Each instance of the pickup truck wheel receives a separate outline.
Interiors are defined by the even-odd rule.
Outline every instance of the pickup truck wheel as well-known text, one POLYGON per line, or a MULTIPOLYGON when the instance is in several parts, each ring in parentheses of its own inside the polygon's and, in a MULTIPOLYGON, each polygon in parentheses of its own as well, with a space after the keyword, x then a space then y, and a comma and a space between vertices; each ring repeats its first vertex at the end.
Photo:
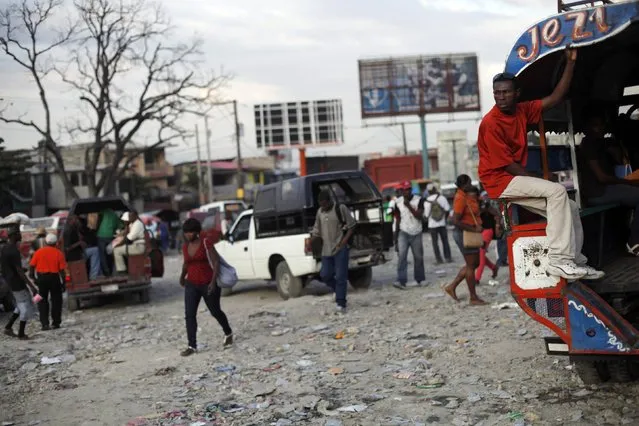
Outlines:
POLYGON ((571 359, 575 366, 575 371, 584 384, 588 385, 604 383, 610 379, 610 375, 607 364, 601 361, 590 361, 582 359, 577 360, 571 359))
POLYGON ((75 297, 69 296, 68 295, 67 301, 67 305, 68 311, 73 312, 79 310, 80 310, 81 306, 80 303, 80 299, 75 297))
POLYGON ((145 289, 145 290, 140 291, 139 296, 139 301, 144 304, 149 303, 150 299, 150 291, 149 289, 145 289))
POLYGON ((231 288, 221 288, 221 297, 227 297, 231 295, 233 291, 233 289, 231 288))
POLYGON ((368 289, 372 282, 372 267, 359 268, 361 269, 350 270, 348 274, 349 281, 352 287, 356 289, 368 289))
POLYGON ((296 298, 301 296, 303 291, 303 283, 301 277, 294 277, 285 261, 281 261, 276 268, 276 282, 278 291, 280 295, 284 300, 288 300, 290 298, 296 298))

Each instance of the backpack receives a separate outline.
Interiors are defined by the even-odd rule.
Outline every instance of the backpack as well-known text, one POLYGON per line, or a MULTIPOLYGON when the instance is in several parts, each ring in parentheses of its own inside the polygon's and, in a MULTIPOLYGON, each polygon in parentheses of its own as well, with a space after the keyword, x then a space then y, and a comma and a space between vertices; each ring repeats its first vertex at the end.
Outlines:
MULTIPOLYGON (((337 217, 339 221, 342 226, 343 234, 347 233, 346 232, 343 228, 346 226, 346 222, 342 214, 341 208, 341 204, 339 203, 335 203, 335 212, 337 217)), ((347 243, 349 247, 350 245, 351 247, 353 239, 354 235, 354 232, 353 232, 347 243)))
POLYGON ((439 195, 432 201, 428 201, 431 206, 430 212, 428 217, 431 218, 436 221, 440 221, 445 218, 446 213, 439 203, 437 201, 440 195, 439 195))

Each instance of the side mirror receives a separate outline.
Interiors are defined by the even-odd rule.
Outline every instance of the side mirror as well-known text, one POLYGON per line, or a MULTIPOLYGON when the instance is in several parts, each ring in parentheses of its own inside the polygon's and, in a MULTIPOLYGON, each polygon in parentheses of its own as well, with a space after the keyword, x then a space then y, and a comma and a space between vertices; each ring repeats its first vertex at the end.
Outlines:
POLYGON ((226 236, 226 238, 232 245, 234 241, 234 239, 233 235, 227 233, 226 236))

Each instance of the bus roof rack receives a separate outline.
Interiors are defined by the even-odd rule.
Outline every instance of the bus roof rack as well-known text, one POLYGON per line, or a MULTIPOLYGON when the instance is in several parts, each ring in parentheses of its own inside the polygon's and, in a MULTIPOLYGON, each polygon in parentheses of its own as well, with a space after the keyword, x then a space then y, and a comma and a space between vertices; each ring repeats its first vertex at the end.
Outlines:
POLYGON ((586 0, 570 1, 558 0, 558 13, 566 12, 584 7, 594 7, 598 5, 611 4, 615 3, 611 0, 597 0, 599 1, 586 0))

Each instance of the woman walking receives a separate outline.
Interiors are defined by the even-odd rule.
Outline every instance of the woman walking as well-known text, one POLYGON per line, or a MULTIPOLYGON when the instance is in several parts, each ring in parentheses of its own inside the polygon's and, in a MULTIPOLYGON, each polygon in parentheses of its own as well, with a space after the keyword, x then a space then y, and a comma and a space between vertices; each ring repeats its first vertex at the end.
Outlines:
POLYGON ((183 248, 184 262, 180 279, 180 284, 185 290, 185 314, 188 342, 188 347, 181 352, 181 356, 188 356, 197 352, 197 312, 201 298, 205 302, 211 314, 218 322, 222 328, 225 336, 223 342, 224 347, 230 346, 233 342, 233 334, 227 318, 220 306, 221 290, 216 281, 219 271, 219 256, 212 241, 208 238, 202 236, 201 224, 197 219, 191 218, 185 221, 182 229, 185 241, 183 248))
POLYGON ((498 275, 499 266, 488 259, 487 254, 488 250, 493 239, 497 237, 498 227, 501 218, 498 211, 491 206, 487 193, 481 193, 480 202, 480 215, 483 229, 482 233, 482 237, 484 244, 480 249, 480 255, 479 264, 475 273, 475 278, 478 285, 480 283, 485 267, 488 267, 492 272, 492 277, 493 281, 498 275))
POLYGON ((460 175, 457 179, 456 185, 458 189, 455 195, 453 206, 453 216, 452 221, 455 228, 453 232, 453 237, 463 256, 466 264, 462 267, 452 283, 444 287, 444 291, 449 295, 457 302, 460 302, 455 292, 461 281, 466 280, 470 296, 470 305, 483 305, 487 303, 477 296, 476 291, 475 270, 479 263, 479 247, 475 248, 465 247, 464 242, 464 231, 471 233, 481 234, 482 230, 479 204, 478 197, 478 189, 472 186, 470 177, 466 175, 460 175))

